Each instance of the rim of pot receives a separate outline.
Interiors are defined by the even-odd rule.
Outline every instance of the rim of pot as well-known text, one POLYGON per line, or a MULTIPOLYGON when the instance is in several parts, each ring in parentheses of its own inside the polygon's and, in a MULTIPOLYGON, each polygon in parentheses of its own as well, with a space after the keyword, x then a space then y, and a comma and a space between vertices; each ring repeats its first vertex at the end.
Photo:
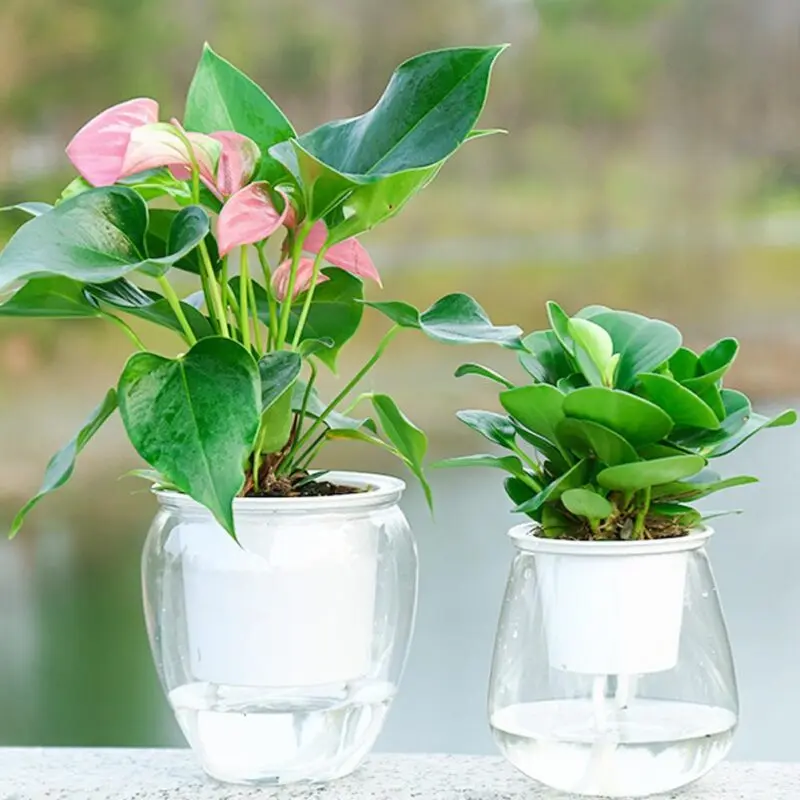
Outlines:
POLYGON ((566 555, 595 556, 630 556, 680 552, 702 548, 715 531, 709 526, 695 527, 688 535, 677 537, 629 541, 586 541, 546 538, 536 535, 539 526, 534 523, 523 523, 513 527, 508 531, 508 535, 517 549, 528 552, 566 555))
MULTIPOLYGON (((324 476, 324 480, 362 490, 349 494, 307 497, 236 497, 233 504, 235 514, 258 514, 268 512, 295 513, 322 512, 356 509, 376 509, 395 505, 400 499, 406 487, 406 483, 398 478, 386 475, 348 471, 329 471, 324 476)), ((190 513, 211 514, 207 509, 187 495, 169 490, 152 489, 162 507, 190 513)))

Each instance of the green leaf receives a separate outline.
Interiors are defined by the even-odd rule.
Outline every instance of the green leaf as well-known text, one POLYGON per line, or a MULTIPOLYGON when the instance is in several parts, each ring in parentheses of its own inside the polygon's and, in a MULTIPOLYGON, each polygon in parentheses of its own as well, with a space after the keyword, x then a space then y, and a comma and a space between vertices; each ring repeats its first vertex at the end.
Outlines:
MULTIPOLYGON (((504 482, 504 488, 508 496, 516 506, 520 506, 532 498, 537 492, 533 487, 519 479, 514 477, 508 477, 504 482)), ((537 511, 532 513, 536 515, 531 518, 536 519, 539 515, 537 511)))
MULTIPOLYGON (((713 383, 702 388, 694 390, 699 398, 710 407, 720 422, 724 421, 726 417, 726 412, 720 389, 713 383)), ((689 388, 689 381, 684 383, 689 388)))
POLYGON ((297 351, 303 358, 308 358, 312 355, 317 355, 322 351, 329 350, 334 347, 335 343, 331 338, 327 337, 322 339, 304 339, 299 345, 297 351))
POLYGON ((599 473, 597 479, 598 484, 607 489, 621 491, 634 491, 680 480, 698 473, 705 465, 705 459, 696 455, 681 455, 676 456, 609 467, 599 473))
POLYGON ((668 413, 675 425, 706 429, 717 429, 721 426, 718 418, 712 409, 692 391, 666 376, 653 373, 640 373, 638 378, 647 398, 668 413))
POLYGON ((695 482, 694 478, 691 482, 671 482, 653 488, 652 495, 654 499, 666 499, 680 501, 695 501, 721 490, 734 487, 757 483, 759 479, 749 476, 737 476, 731 478, 703 483, 695 482))
POLYGON ((376 310, 383 314, 396 324, 404 328, 417 329, 421 328, 420 319, 420 312, 413 306, 407 303, 400 301, 374 302, 366 300, 364 304, 376 310))
POLYGON ((693 391, 699 392, 719 382, 729 369, 736 357, 739 345, 736 339, 729 338, 720 340, 705 350, 699 357, 696 370, 696 376, 683 381, 685 385, 693 391))
POLYGON ((570 328, 570 318, 557 302, 551 301, 547 301, 546 308, 549 322, 552 330, 564 351, 570 356, 575 356, 575 345, 570 328))
POLYGON ((463 344, 495 343, 512 349, 520 346, 521 329, 516 326, 495 326, 481 306, 470 295, 455 293, 441 298, 420 315, 420 329, 434 340, 445 343, 463 344))
POLYGON ((29 201, 15 204, 3 207, 0 207, 0 212, 13 211, 20 211, 27 214, 32 217, 37 217, 50 211, 53 207, 52 205, 44 202, 29 201))
POLYGON ((795 424, 797 420, 797 412, 793 410, 787 410, 772 418, 757 414, 753 414, 735 435, 726 440, 712 450, 708 455, 712 458, 720 457, 728 454, 736 449, 746 441, 759 432, 767 428, 783 427, 795 424))
POLYGON ((520 352, 519 359, 521 366, 538 382, 555 385, 560 379, 573 373, 573 368, 555 333, 551 331, 539 331, 527 335, 522 341, 522 345, 528 352, 520 352))
POLYGON ((649 514, 658 516, 671 518, 679 524, 686 527, 691 527, 695 526, 702 520, 702 516, 700 512, 690 506, 679 503, 652 503, 649 509, 649 514))
POLYGON ((566 416, 593 421, 614 431, 636 448, 663 439, 672 430, 672 422, 667 413, 653 403, 626 392, 600 387, 585 387, 566 395, 563 404, 563 411, 566 416))
POLYGON ((151 258, 141 269, 142 273, 155 277, 163 276, 173 266, 200 274, 198 251, 194 250, 201 241, 213 239, 210 235, 210 222, 206 211, 199 206, 193 205, 182 209, 172 218, 165 246, 163 242, 151 235, 154 220, 158 215, 151 211, 147 242, 148 252, 151 258), (169 256, 173 253, 180 255, 172 260, 169 256))
MULTIPOLYGON (((144 290, 123 277, 110 282, 96 285, 90 284, 85 287, 86 293, 95 300, 131 315, 168 328, 182 334, 183 329, 168 301, 156 293, 144 290)), ((200 339, 214 335, 214 331, 208 319, 194 307, 185 302, 181 302, 180 306, 195 336, 200 339)))
POLYGON ((568 321, 568 330, 574 344, 576 359, 582 373, 590 384, 598 386, 613 385, 614 369, 618 360, 614 358, 612 338, 603 328, 589 320, 576 318, 568 321))
MULTIPOLYGON (((192 238, 192 232, 202 233, 193 226, 206 226, 205 244, 213 268, 216 274, 222 267, 215 238, 202 219, 208 215, 198 206, 191 206, 180 211, 158 208, 149 210, 149 219, 146 242, 148 252, 151 257, 162 257, 178 249, 179 241, 184 238, 192 238), (192 208, 197 209, 178 223, 178 218, 183 214, 188 213, 192 208)), ((195 247, 173 263, 173 267, 197 275, 202 275, 202 260, 199 249, 195 247)), ((150 274, 159 274, 157 270, 153 271, 144 270, 150 274)), ((198 235, 197 244, 203 236, 198 235)))
POLYGON ((91 414, 74 438, 51 459, 47 466, 43 481, 38 491, 17 514, 12 522, 8 538, 12 538, 17 534, 23 523, 26 516, 43 497, 64 485, 72 475, 77 457, 87 444, 117 408, 117 392, 111 388, 100 405, 91 414))
MULTIPOLYGON (((372 419, 367 418, 355 419, 334 411, 330 411, 322 422, 331 430, 341 430, 358 429, 364 427, 376 433, 377 429, 372 419)), ((316 419, 325 411, 327 404, 320 397, 316 390, 312 387, 306 408, 306 415, 316 419)), ((302 379, 295 382, 292 403, 292 411, 300 412, 307 384, 302 379)))
POLYGON ((606 519, 614 513, 614 506, 604 497, 591 490, 584 488, 567 489, 561 496, 561 501, 567 510, 573 514, 592 520, 606 519))
POLYGON ((585 459, 578 462, 559 478, 551 483, 535 496, 515 508, 514 512, 530 514, 546 504, 558 501, 566 490, 582 487, 588 480, 590 470, 589 461, 585 459))
POLYGON ((285 174, 284 168, 267 154, 271 146, 295 137, 295 132, 291 124, 278 107, 260 87, 230 63, 218 55, 206 44, 188 92, 184 120, 186 129, 203 133, 213 133, 219 131, 234 131, 250 138, 258 145, 262 155, 258 178, 273 183, 285 174))
POLYGON ((260 358, 258 363, 261 385, 261 408, 262 412, 267 410, 288 390, 293 386, 299 375, 302 367, 302 360, 299 354, 287 351, 278 351, 268 353, 260 358))
POLYGON ((691 350, 685 347, 681 347, 676 352, 669 360, 668 365, 674 379, 682 383, 696 376, 697 375, 699 359, 697 355, 691 350))
POLYGON ((565 396, 554 387, 547 384, 521 387, 505 391, 500 394, 500 400, 504 409, 523 426, 553 443, 558 444, 556 428, 564 417, 564 406, 565 396))
POLYGON ((556 434, 560 442, 571 451, 581 457, 592 457, 604 464, 609 466, 638 461, 639 457, 631 444, 614 431, 597 423, 588 420, 565 418, 556 426, 556 434))
POLYGON ((418 478, 423 489, 427 503, 432 508, 433 502, 431 489, 424 472, 423 464, 427 449, 427 436, 408 419, 389 396, 384 394, 374 394, 371 399, 382 428, 386 436, 396 449, 413 474, 418 478))
POLYGON ((511 417, 512 423, 517 433, 522 439, 532 446, 548 460, 555 471, 560 474, 568 470, 572 462, 567 460, 567 454, 561 452, 556 444, 549 441, 543 437, 527 429, 516 420, 511 417))
POLYGON ((233 340, 210 336, 198 342, 183 356, 173 360, 146 352, 134 354, 124 368, 118 388, 121 415, 130 440, 139 454, 171 483, 206 507, 229 533, 235 537, 232 502, 245 483, 244 464, 252 451, 260 421, 261 403, 258 365, 247 350, 233 340))
POLYGON ((31 279, 0 305, 0 316, 25 317, 77 318, 98 317, 100 313, 96 305, 88 299, 83 283, 62 277, 31 279))
POLYGON ((189 205, 192 201, 191 188, 187 182, 176 179, 168 168, 164 167, 149 170, 119 179, 115 182, 119 185, 124 185, 136 191, 147 201, 163 197, 170 197, 181 205, 189 205))
POLYGON ((542 533, 545 538, 563 538, 568 532, 574 528, 572 521, 555 506, 551 504, 548 504, 543 507, 541 519, 542 533))
POLYGON ((327 123, 292 141, 272 148, 270 154, 294 174, 302 188, 311 220, 321 218, 346 200, 347 212, 329 230, 332 243, 367 230, 397 213, 410 198, 431 180, 441 166, 469 137, 485 103, 491 69, 503 47, 457 48, 424 53, 405 62, 395 71, 382 97, 369 112, 352 119, 327 123))
POLYGON ((588 382, 582 373, 574 373, 566 377, 561 378, 557 381, 556 386, 560 391, 566 394, 581 388, 588 386, 588 382))
POLYGON ((477 454, 468 456, 456 457, 442 460, 433 464, 432 468, 462 468, 485 467, 500 469, 529 484, 536 480, 526 472, 519 458, 514 455, 498 456, 487 454, 477 454))
POLYGON ((623 390, 632 387, 640 373, 650 372, 672 357, 681 345, 682 337, 677 328, 661 320, 646 320, 631 337, 623 348, 616 350, 620 355, 615 384, 623 390))
MULTIPOLYGON (((200 240, 181 239, 181 248, 160 258, 148 258, 145 243, 148 220, 148 211, 144 201, 135 191, 124 187, 110 186, 85 192, 63 202, 47 213, 34 218, 19 228, 0 255, 0 290, 20 279, 50 275, 65 277, 88 283, 104 283, 120 277, 138 268, 169 265, 185 256, 200 240)), ((192 222, 192 230, 197 233, 196 216, 183 218, 185 223, 192 222)))
POLYGON ((455 377, 462 377, 468 375, 477 375, 493 381, 507 388, 515 388, 514 384, 494 370, 490 368, 474 363, 466 363, 459 366, 455 373, 455 377))
POLYGON ((516 434, 514 426, 508 417, 490 411, 474 410, 463 410, 456 413, 457 418, 462 422, 489 440, 506 448, 513 448, 516 434))

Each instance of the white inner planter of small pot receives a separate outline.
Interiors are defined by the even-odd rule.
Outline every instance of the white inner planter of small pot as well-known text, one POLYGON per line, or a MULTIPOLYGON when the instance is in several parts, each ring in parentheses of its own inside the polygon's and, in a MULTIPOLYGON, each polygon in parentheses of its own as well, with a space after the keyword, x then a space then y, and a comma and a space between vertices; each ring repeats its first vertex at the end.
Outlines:
POLYGON ((667 539, 632 541, 576 541, 538 537, 529 524, 512 528, 509 534, 519 548, 534 553, 550 665, 555 669, 590 675, 638 675, 671 670, 678 661, 689 553, 703 546, 713 532, 710 528, 699 529, 686 536, 667 539))
POLYGON ((389 493, 398 495, 403 483, 387 478, 385 487, 362 482, 354 472, 339 482, 365 489, 362 493, 327 497, 236 500, 235 507, 238 545, 207 512, 186 516, 172 531, 166 549, 182 553, 182 574, 190 666, 194 679, 221 685, 291 687, 339 683, 358 679, 370 670, 378 568, 378 530, 370 515, 372 506, 386 504, 389 493))

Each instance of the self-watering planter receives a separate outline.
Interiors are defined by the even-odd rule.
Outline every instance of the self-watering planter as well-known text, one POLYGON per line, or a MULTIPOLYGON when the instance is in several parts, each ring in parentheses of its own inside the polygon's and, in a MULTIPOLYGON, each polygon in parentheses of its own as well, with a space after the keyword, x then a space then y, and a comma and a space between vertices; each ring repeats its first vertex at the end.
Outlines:
POLYGON ((476 363, 463 365, 456 375, 480 375, 504 386, 498 399, 506 414, 471 409, 458 413, 460 420, 505 451, 447 459, 441 467, 489 466, 508 473, 504 486, 517 511, 530 519, 509 532, 516 550, 497 634, 489 702, 490 725, 502 753, 524 773, 554 788, 585 795, 609 797, 643 796, 679 788, 706 773, 728 753, 737 724, 738 700, 730 645, 704 546, 713 532, 703 522, 717 514, 699 512, 691 503, 721 490, 754 482, 747 475, 723 479, 708 468, 710 460, 726 455, 762 429, 795 423, 796 413, 789 410, 771 419, 754 413, 747 397, 721 385, 739 347, 735 339, 722 339, 699 355, 682 345, 681 333, 667 322, 593 305, 571 318, 555 303, 547 304, 551 328, 524 336, 518 360, 529 378, 520 384, 476 363))
POLYGON ((143 576, 146 616, 154 658, 167 696, 185 736, 209 775, 224 781, 243 783, 278 783, 327 780, 352 772, 373 745, 398 686, 412 630, 416 595, 417 560, 414 539, 398 504, 404 485, 400 480, 376 475, 333 473, 331 479, 361 491, 336 497, 240 499, 233 504, 239 544, 226 535, 208 511, 184 495, 161 491, 158 497, 161 508, 144 548, 143 576))
POLYGON ((540 538, 530 525, 519 525, 509 532, 517 551, 512 566, 497 635, 490 688, 489 713, 493 737, 508 760, 526 774, 560 790, 587 795, 628 798, 668 791, 702 776, 725 756, 732 743, 738 712, 736 681, 726 628, 704 546, 712 531, 706 528, 684 537, 655 541, 587 542, 540 538))
POLYGON ((137 350, 78 433, 50 462, 42 486, 11 523, 12 537, 40 499, 69 480, 81 449, 118 410, 129 439, 149 468, 134 473, 152 483, 161 508, 143 554, 145 607, 153 653, 169 702, 205 771, 221 781, 269 784, 324 781, 353 771, 375 741, 400 678, 415 609, 416 560, 413 540, 398 506, 402 485, 398 479, 320 469, 317 456, 330 440, 348 440, 380 447, 394 456, 418 479, 427 502, 433 504, 424 466, 428 439, 387 394, 361 391, 361 383, 402 330, 414 330, 437 342, 521 347, 519 327, 494 325, 477 302, 463 293, 449 294, 422 311, 402 301, 366 302, 364 281, 380 284, 380 273, 358 237, 396 215, 467 141, 500 132, 476 127, 487 97, 492 68, 505 46, 447 48, 421 54, 399 65, 377 103, 362 116, 326 123, 300 136, 272 99, 238 69, 206 46, 189 88, 183 120, 160 121, 157 101, 142 97, 108 108, 80 129, 66 149, 79 174, 54 203, 23 203, 9 209, 28 216, 0 254, 0 315, 107 320, 130 338, 137 350), (359 368, 339 382, 335 396, 323 400, 316 381, 321 370, 336 372, 340 351, 358 331, 364 314, 378 311, 391 323, 359 368), (149 352, 137 328, 146 320, 177 337, 169 353, 149 352))

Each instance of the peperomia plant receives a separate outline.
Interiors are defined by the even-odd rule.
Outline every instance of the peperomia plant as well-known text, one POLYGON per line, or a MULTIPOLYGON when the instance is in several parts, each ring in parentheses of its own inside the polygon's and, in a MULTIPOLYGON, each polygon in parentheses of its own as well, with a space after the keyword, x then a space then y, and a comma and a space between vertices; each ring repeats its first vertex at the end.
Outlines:
POLYGON ((727 338, 714 343, 699 355, 682 345, 681 333, 669 323, 601 306, 586 307, 570 318, 558 304, 551 302, 546 305, 551 328, 526 335, 518 361, 534 382, 519 386, 494 371, 476 364, 464 364, 455 375, 479 374, 504 386, 499 398, 506 414, 475 410, 459 411, 458 419, 509 453, 505 455, 473 455, 439 462, 440 467, 488 466, 510 473, 504 485, 518 512, 530 516, 545 537, 596 540, 622 540, 682 536, 712 514, 702 515, 691 503, 722 489, 754 482, 754 477, 740 476, 723 479, 707 467, 710 460, 725 456, 762 429, 793 424, 798 416, 792 409, 770 419, 753 412, 748 397, 721 384, 739 349, 736 339, 727 338))
POLYGON ((13 290, 0 307, 0 316, 101 317, 120 327, 140 350, 127 361, 121 376, 75 438, 50 461, 42 488, 11 523, 13 536, 33 504, 70 478, 78 452, 118 407, 131 444, 153 469, 150 474, 158 485, 185 493, 207 507, 233 536, 232 502, 236 496, 289 496, 314 490, 313 459, 328 439, 354 439, 380 445, 401 458, 431 495, 423 470, 427 439, 386 394, 351 395, 402 327, 413 327, 443 342, 490 342, 519 347, 519 328, 494 326, 474 299, 460 294, 446 296, 423 312, 403 303, 376 304, 394 323, 373 354, 330 402, 322 401, 314 385, 320 363, 334 370, 340 349, 356 333, 364 313, 363 280, 381 281, 374 264, 356 236, 391 218, 432 179, 463 143, 491 132, 474 128, 486 99, 492 67, 503 46, 443 49, 414 57, 397 68, 377 105, 358 118, 328 123, 300 136, 273 101, 250 79, 206 46, 190 87, 183 121, 159 122, 159 105, 152 99, 130 100, 105 111, 81 129, 66 149, 79 174, 55 204, 27 203, 14 207, 32 217, 17 230, 0 256, 0 289, 13 290), (175 358, 149 352, 123 316, 128 314, 173 330, 185 341, 185 352, 175 358), (375 418, 354 416, 358 403, 370 401, 375 418), (197 288, 178 293, 193 278, 197 288))

